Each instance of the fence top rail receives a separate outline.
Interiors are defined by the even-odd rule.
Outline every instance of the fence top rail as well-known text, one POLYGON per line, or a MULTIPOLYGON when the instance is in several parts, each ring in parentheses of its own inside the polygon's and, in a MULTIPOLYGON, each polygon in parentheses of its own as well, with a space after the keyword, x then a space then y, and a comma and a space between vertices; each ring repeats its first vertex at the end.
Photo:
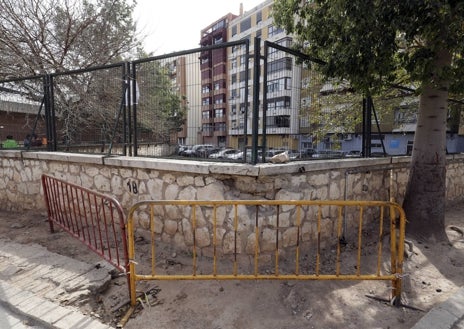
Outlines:
POLYGON ((217 49, 224 48, 241 45, 249 45, 250 40, 246 39, 244 40, 232 41, 203 47, 199 47, 183 51, 174 52, 162 55, 145 58, 140 59, 130 62, 134 65, 152 61, 154 60, 158 60, 175 57, 184 56, 189 54, 208 51, 217 49))
POLYGON ((55 77, 66 75, 78 74, 96 71, 102 70, 106 70, 116 68, 121 68, 125 66, 127 62, 118 62, 118 63, 103 65, 77 69, 72 70, 60 71, 55 72, 51 74, 50 75, 50 76, 55 77))
POLYGON ((42 79, 46 76, 44 75, 34 75, 32 76, 18 77, 2 80, 0 80, 0 84, 16 82, 32 80, 44 80, 42 79))
POLYGON ((146 200, 135 203, 129 210, 129 215, 130 215, 142 206, 157 205, 168 205, 191 206, 228 206, 239 205, 260 206, 258 205, 267 206, 290 205, 301 206, 329 206, 372 207, 379 207, 383 206, 396 208, 400 213, 401 218, 405 218, 405 214, 403 209, 398 203, 390 201, 367 201, 345 200, 146 200))

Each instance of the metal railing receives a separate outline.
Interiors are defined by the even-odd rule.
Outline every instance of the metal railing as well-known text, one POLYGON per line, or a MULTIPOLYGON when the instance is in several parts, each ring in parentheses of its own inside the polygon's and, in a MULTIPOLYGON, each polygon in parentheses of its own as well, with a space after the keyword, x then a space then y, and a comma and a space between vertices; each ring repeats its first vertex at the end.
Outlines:
POLYGON ((48 219, 51 231, 53 234, 55 224, 83 243, 89 248, 106 260, 121 272, 127 273, 129 268, 125 221, 122 208, 116 199, 74 184, 43 174, 42 183, 48 215, 48 219))
POLYGON ((402 208, 394 202, 374 201, 302 201, 278 200, 194 201, 168 200, 164 201, 143 201, 136 204, 129 211, 127 227, 130 265, 130 284, 131 306, 136 307, 136 286, 138 281, 147 280, 386 280, 392 282, 392 302, 396 298, 400 301, 405 232, 405 214, 402 208), (178 274, 166 271, 161 245, 169 234, 183 234, 191 260, 191 265, 181 264, 178 274), (148 255, 149 263, 143 263, 137 251, 143 246, 137 244, 134 233, 135 222, 149 229, 150 237, 149 250, 144 250, 144 259, 148 255), (162 216, 176 216, 178 231, 165 232, 162 216), (253 258, 253 266, 246 268, 240 261, 242 254, 253 258), (376 260, 364 263, 364 259, 369 250, 375 250, 376 260), (286 251, 285 261, 281 260, 282 249, 294 251, 293 262, 286 251), (335 249, 335 253, 323 251, 328 247, 335 249), (383 241, 389 235, 389 244, 385 246, 383 241), (326 260, 328 253, 333 257, 330 261, 326 260), (204 236, 206 227, 210 236, 204 236), (356 257, 348 257, 354 253, 356 257))

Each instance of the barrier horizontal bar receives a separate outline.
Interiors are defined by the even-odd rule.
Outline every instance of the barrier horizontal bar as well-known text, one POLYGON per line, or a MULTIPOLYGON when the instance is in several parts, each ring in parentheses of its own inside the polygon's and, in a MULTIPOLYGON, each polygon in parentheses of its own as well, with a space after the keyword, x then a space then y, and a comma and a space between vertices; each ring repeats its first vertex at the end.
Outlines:
POLYGON ((249 275, 175 275, 135 275, 134 279, 138 281, 145 280, 163 280, 167 281, 172 280, 335 280, 339 281, 368 280, 383 280, 387 281, 397 279, 397 275, 384 275, 380 276, 374 275, 301 275, 260 275, 256 276, 251 274, 249 275))

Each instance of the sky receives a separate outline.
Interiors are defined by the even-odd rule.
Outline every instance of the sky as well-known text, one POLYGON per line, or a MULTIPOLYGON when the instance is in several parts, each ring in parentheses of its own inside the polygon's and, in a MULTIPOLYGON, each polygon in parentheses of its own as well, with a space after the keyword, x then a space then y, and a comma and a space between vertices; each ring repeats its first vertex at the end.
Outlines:
POLYGON ((142 37, 146 35, 144 45, 146 51, 158 55, 199 47, 200 36, 201 30, 226 14, 230 13, 238 15, 241 2, 245 13, 265 1, 263 0, 137 0, 137 6, 134 12, 134 18, 137 22, 138 31, 142 37))

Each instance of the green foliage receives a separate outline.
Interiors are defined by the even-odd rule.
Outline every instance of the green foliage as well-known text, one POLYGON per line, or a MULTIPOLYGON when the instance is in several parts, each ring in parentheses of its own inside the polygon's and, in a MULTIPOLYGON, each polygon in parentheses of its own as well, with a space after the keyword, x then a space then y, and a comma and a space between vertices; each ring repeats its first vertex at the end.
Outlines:
POLYGON ((179 95, 174 89, 170 77, 170 64, 162 64, 158 61, 151 61, 139 65, 137 78, 140 91, 140 99, 137 106, 138 118, 138 124, 141 129, 151 135, 148 137, 151 141, 162 142, 168 142, 172 134, 177 132, 185 122, 186 114, 186 105, 187 101, 184 95, 179 95))
MULTIPOLYGON (((446 172, 446 132, 449 124, 458 118, 456 110, 449 105, 450 95, 455 96, 464 93, 464 2, 453 0, 370 0, 275 0, 273 16, 275 23, 297 37, 299 50, 328 63, 319 67, 326 78, 349 83, 350 87, 366 96, 381 95, 387 100, 386 107, 396 99, 395 92, 388 98, 385 91, 392 86, 412 87, 419 99, 419 104, 409 178, 402 205, 408 217, 408 230, 418 237, 432 241, 445 238, 444 219, 446 172)), ((407 107, 401 102, 394 105, 400 111, 407 107)), ((408 96, 407 101, 413 103, 408 96)))
POLYGON ((409 0, 381 1, 347 0, 319 0, 311 1, 289 0, 275 0, 273 14, 275 22, 297 37, 300 49, 312 56, 323 59, 328 64, 320 68, 327 77, 350 81, 352 87, 365 93, 374 93, 380 91, 385 85, 401 83, 406 75, 410 83, 416 82, 419 87, 425 82, 438 85, 444 80, 450 83, 451 92, 463 92, 462 74, 464 69, 462 60, 464 31, 464 3, 460 1, 425 0, 420 2, 409 0), (453 55, 454 60, 451 66, 439 71, 433 63, 434 59, 442 49, 448 49, 453 55), (430 76, 435 75, 435 80, 431 81, 430 76))

